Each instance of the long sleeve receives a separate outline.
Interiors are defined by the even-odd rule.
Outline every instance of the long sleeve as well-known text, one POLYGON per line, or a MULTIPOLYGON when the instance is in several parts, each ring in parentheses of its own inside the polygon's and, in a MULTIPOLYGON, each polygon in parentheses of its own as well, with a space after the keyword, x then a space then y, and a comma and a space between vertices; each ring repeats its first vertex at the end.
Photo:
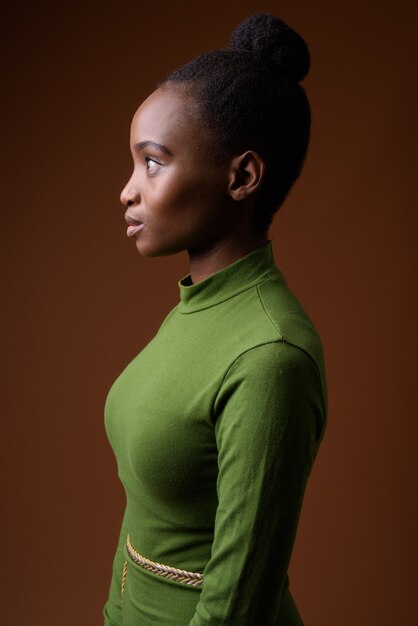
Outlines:
POLYGON ((211 557, 204 571, 204 585, 189 626, 270 626, 276 623, 282 592, 285 584, 307 479, 310 473, 324 425, 324 403, 319 372, 313 360, 301 349, 284 341, 275 341, 259 345, 241 354, 231 366, 217 395, 214 407, 215 432, 218 449, 218 503, 211 557))
POLYGON ((104 621, 104 626, 122 626, 121 603, 121 593, 122 575, 125 558, 123 554, 123 547, 126 540, 127 531, 126 526, 126 512, 124 513, 116 551, 113 562, 112 576, 109 591, 108 599, 103 609, 104 621))

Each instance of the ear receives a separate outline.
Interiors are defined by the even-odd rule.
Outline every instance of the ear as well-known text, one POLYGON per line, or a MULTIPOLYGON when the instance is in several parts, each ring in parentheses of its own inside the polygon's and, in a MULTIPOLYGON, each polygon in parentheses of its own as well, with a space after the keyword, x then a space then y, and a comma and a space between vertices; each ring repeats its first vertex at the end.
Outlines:
POLYGON ((238 155, 232 159, 229 174, 228 193, 234 200, 239 201, 246 199, 260 188, 265 172, 265 163, 258 153, 250 150, 240 155, 238 155))

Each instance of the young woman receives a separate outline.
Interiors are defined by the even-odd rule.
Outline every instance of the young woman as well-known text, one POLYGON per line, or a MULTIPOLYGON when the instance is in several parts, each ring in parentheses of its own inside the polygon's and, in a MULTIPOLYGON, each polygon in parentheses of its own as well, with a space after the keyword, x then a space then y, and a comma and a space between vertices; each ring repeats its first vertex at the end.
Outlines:
POLYGON ((188 251, 191 272, 178 281, 180 300, 163 322, 156 335, 115 381, 106 400, 105 423, 127 499, 104 616, 106 626, 293 626, 303 624, 289 590, 288 569, 306 483, 325 430, 327 407, 325 374, 321 342, 307 314, 291 292, 275 262, 268 229, 275 211, 280 207, 301 170, 309 140, 310 108, 300 83, 309 69, 309 50, 301 37, 276 17, 257 13, 241 23, 233 33, 231 47, 202 55, 170 74, 140 106, 131 124, 132 175, 121 194, 128 231, 141 255, 151 257, 188 251))

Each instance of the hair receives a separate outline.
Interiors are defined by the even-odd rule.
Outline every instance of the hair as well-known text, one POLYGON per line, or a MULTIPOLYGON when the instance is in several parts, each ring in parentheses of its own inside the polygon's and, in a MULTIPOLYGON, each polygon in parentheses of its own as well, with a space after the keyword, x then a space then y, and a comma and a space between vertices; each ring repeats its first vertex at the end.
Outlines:
POLYGON ((211 144, 211 157, 219 162, 248 150, 256 150, 266 163, 266 171, 256 202, 254 217, 254 229, 263 232, 268 229, 275 213, 282 204, 302 169, 309 143, 311 120, 309 101, 303 88, 299 83, 308 73, 310 66, 310 57, 307 45, 301 36, 281 20, 273 15, 256 13, 239 24, 233 32, 230 47, 207 52, 176 69, 156 86, 160 87, 167 84, 185 86, 195 100, 201 120, 210 132, 211 144))

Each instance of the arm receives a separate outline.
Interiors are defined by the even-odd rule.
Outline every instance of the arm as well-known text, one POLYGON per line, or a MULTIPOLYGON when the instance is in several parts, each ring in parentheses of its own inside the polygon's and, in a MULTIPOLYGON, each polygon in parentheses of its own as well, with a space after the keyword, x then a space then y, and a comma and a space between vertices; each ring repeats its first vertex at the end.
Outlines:
POLYGON ((125 560, 123 553, 123 548, 126 541, 127 531, 125 519, 126 511, 122 521, 121 529, 113 562, 113 567, 108 599, 103 609, 104 621, 104 626, 122 626, 121 603, 121 595, 122 573, 125 560))
POLYGON ((214 408, 215 430, 218 448, 218 504, 211 558, 204 571, 204 583, 195 613, 188 626, 269 626, 274 624, 278 612, 295 536, 307 478, 310 472, 323 426, 323 401, 319 372, 311 358, 299 348, 284 342, 273 342, 257 346, 239 356, 228 371, 217 397, 214 408))

